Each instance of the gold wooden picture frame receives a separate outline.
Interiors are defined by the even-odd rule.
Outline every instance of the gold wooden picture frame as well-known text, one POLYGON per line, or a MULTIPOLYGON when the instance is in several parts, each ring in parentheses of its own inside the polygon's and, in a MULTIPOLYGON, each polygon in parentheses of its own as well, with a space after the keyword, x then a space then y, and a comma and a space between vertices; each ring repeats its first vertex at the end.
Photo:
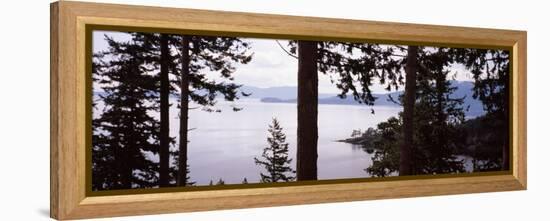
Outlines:
POLYGON ((523 190, 527 189, 527 135, 526 130, 527 32, 521 31, 366 21, 275 15, 199 10, 61 1, 51 4, 51 33, 50 130, 50 213, 52 218, 67 219, 153 214, 288 205, 412 197, 502 191, 523 190), (280 39, 368 42, 392 44, 479 48, 508 50, 510 54, 509 105, 510 163, 509 170, 465 175, 460 174, 404 176, 400 177, 335 180, 303 181, 290 184, 251 184, 245 187, 237 186, 194 188, 189 189, 175 188, 122 191, 98 194, 91 191, 90 113, 91 63, 91 31, 99 28, 103 30, 157 32, 161 33, 219 35, 229 36, 280 39))

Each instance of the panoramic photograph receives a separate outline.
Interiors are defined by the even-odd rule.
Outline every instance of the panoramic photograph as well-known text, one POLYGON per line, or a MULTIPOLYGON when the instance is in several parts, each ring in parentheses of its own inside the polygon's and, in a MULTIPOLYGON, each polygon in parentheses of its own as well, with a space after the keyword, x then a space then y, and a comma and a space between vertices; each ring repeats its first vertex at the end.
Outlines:
POLYGON ((509 140, 509 71, 510 55, 508 50, 381 44, 362 42, 313 41, 189 35, 143 32, 125 32, 93 30, 92 37, 91 151, 92 191, 160 188, 167 187, 209 186, 238 184, 245 188, 247 184, 405 176, 460 174, 509 170, 510 155, 509 140))

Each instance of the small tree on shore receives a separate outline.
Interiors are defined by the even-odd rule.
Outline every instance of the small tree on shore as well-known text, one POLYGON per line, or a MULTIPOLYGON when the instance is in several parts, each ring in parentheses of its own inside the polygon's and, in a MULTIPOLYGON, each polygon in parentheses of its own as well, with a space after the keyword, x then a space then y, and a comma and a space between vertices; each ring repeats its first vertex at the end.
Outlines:
POLYGON ((260 173, 262 183, 277 182, 286 182, 295 180, 294 174, 296 173, 290 166, 292 159, 288 155, 288 143, 286 143, 286 136, 283 132, 283 129, 276 118, 273 118, 272 123, 269 127, 268 132, 269 130, 270 135, 267 139, 269 146, 264 149, 261 158, 262 159, 254 158, 256 164, 263 167, 267 172, 266 174, 260 173))

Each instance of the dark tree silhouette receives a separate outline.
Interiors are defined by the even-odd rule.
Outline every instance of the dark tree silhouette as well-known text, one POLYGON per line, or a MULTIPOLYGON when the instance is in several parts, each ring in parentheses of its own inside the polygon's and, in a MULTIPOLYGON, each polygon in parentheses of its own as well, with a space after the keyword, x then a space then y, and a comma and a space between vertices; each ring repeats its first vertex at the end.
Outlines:
MULTIPOLYGON (((222 79, 233 81, 232 74, 235 70, 234 63, 248 63, 251 59, 251 54, 246 53, 250 46, 238 38, 222 37, 192 36, 146 33, 130 33, 134 41, 139 42, 145 55, 144 65, 151 66, 153 70, 159 70, 158 75, 160 91, 159 95, 160 101, 159 109, 161 114, 161 128, 159 161, 160 167, 159 173, 161 178, 159 181, 163 186, 178 185, 182 186, 192 184, 189 180, 187 160, 188 124, 189 102, 193 102, 201 106, 203 111, 214 112, 221 112, 215 106, 217 97, 221 95, 225 100, 232 101, 238 99, 239 95, 248 96, 243 92, 239 93, 239 85, 230 82, 209 80, 206 72, 219 72, 222 79), (170 151, 170 147, 174 142, 173 138, 169 136, 169 97, 172 93, 179 95, 180 121, 179 148, 175 151, 170 151), (176 168, 172 168, 171 158, 176 164, 176 168)), ((241 109, 233 106, 234 112, 241 109)))
MULTIPOLYGON (((408 174, 438 174, 464 172, 464 162, 456 158, 457 151, 464 148, 461 126, 465 120, 464 111, 462 106, 464 99, 451 96, 457 88, 452 86, 448 79, 449 73, 447 69, 453 62, 451 54, 453 49, 445 48, 437 48, 433 49, 423 49, 424 51, 415 63, 423 66, 416 71, 415 90, 413 105, 414 112, 409 130, 414 131, 410 144, 411 148, 408 156, 410 164, 407 170, 408 174)), ((412 134, 403 128, 406 126, 405 117, 405 108, 399 119, 393 118, 378 125, 378 134, 372 166, 365 170, 375 176, 386 176, 396 172, 403 176, 403 156, 395 157, 404 153, 401 148, 405 145, 398 141, 407 142, 407 138, 400 138, 412 134)), ((401 98, 404 104, 407 97, 406 92, 401 98)))
MULTIPOLYGON (((193 102, 201 106, 203 111, 214 112, 220 112, 220 109, 215 108, 216 99, 220 94, 226 101, 233 101, 239 99, 239 89, 241 85, 219 81, 209 80, 205 72, 219 72, 221 78, 230 81, 234 80, 232 74, 236 71, 235 64, 239 63, 244 64, 249 63, 253 55, 248 52, 249 47, 249 43, 243 41, 238 38, 226 37, 217 37, 186 35, 173 36, 173 41, 178 42, 179 48, 179 59, 175 61, 180 63, 181 69, 174 69, 174 73, 179 73, 178 77, 179 85, 178 83, 180 100, 179 104, 180 112, 179 144, 178 157, 178 170, 176 182, 177 186, 183 186, 187 184, 189 179, 187 171, 188 131, 189 102, 193 102)), ((241 109, 233 105, 233 111, 238 111, 241 109)), ((241 91, 240 95, 245 96, 249 95, 241 91)))
POLYGON ((497 120, 492 116, 485 115, 474 119, 468 120, 460 127, 464 132, 464 141, 466 146, 465 153, 466 154, 472 157, 472 166, 474 172, 483 171, 493 171, 502 169, 502 148, 495 148, 503 144, 502 137, 502 128, 503 120, 497 120))
POLYGON ((210 180, 209 184, 208 184, 209 186, 220 185, 225 185, 225 181, 223 179, 219 178, 217 182, 214 184, 213 181, 214 180, 210 180))
POLYGON ((317 127, 318 79, 318 73, 330 74, 333 82, 341 92, 339 96, 344 99, 349 92, 357 102, 372 106, 376 98, 372 96, 370 88, 374 79, 378 78, 382 84, 386 84, 388 90, 402 82, 399 71, 401 67, 400 60, 395 58, 403 55, 393 53, 395 49, 391 47, 384 47, 374 44, 370 44, 335 42, 289 41, 290 49, 288 53, 298 59, 298 96, 297 100, 298 112, 297 172, 297 180, 317 180, 317 142, 318 136, 317 127), (361 56, 354 56, 354 52, 360 52, 361 56))
POLYGON ((170 94, 173 89, 170 74, 175 74, 174 70, 176 66, 175 57, 172 53, 173 36, 168 34, 132 32, 128 33, 131 37, 132 41, 139 45, 135 50, 139 51, 143 59, 140 65, 148 69, 148 73, 154 77, 153 83, 157 89, 152 93, 157 99, 153 102, 156 110, 160 115, 160 124, 158 127, 159 132, 158 141, 158 153, 159 158, 158 169, 158 185, 161 187, 167 187, 174 183, 173 169, 170 162, 172 154, 169 150, 174 143, 174 138, 169 135, 170 121, 169 112, 170 104, 169 100, 170 94))
POLYGON ((169 74, 170 52, 168 43, 169 37, 167 34, 161 34, 160 39, 160 129, 159 170, 159 183, 160 187, 165 187, 169 186, 170 175, 169 174, 170 145, 169 126, 169 91, 170 89, 169 74))
POLYGON ((463 105, 464 101, 464 97, 453 97, 453 92, 457 89, 451 85, 451 81, 447 80, 450 71, 445 69, 450 65, 452 60, 449 55, 449 48, 437 48, 434 52, 428 53, 424 56, 420 62, 424 65, 424 69, 420 71, 419 75, 422 76, 418 79, 417 94, 418 100, 415 106, 414 127, 416 132, 415 150, 416 154, 414 173, 427 174, 434 174, 455 173, 464 172, 463 162, 455 157, 457 150, 464 148, 462 136, 463 132, 458 127, 465 122, 465 118, 463 105))
MULTIPOLYGON (((267 139, 269 146, 263 149, 261 159, 254 157, 255 164, 262 166, 267 173, 266 174, 262 173, 260 175, 262 183, 279 182, 284 182, 293 181, 295 172, 290 166, 292 159, 288 155, 288 143, 286 143, 286 136, 283 132, 283 129, 275 117, 268 129, 270 135, 267 139)), ((246 179, 242 183, 247 182, 246 179)))
MULTIPOLYGON (((128 33, 136 46, 133 50, 136 55, 127 55, 126 59, 133 56, 140 56, 140 61, 135 63, 136 67, 140 67, 145 74, 151 78, 149 82, 152 91, 147 95, 154 100, 150 100, 152 111, 158 111, 160 115, 157 140, 157 151, 153 152, 159 156, 157 184, 162 187, 174 185, 189 185, 194 183, 190 181, 187 162, 188 122, 189 102, 197 103, 204 111, 213 112, 220 112, 220 109, 215 108, 217 97, 222 96, 224 100, 233 101, 248 94, 239 91, 240 85, 234 84, 232 74, 236 69, 234 64, 238 63, 247 64, 251 59, 252 55, 248 52, 249 44, 237 38, 225 37, 187 36, 152 33, 128 33), (169 135, 170 122, 169 111, 170 105, 169 98, 172 94, 179 95, 180 120, 179 147, 177 151, 171 151, 171 146, 175 143, 173 138, 169 135), (221 81, 212 80, 207 77, 207 72, 220 72, 221 81)), ((119 48, 122 43, 112 41, 114 49, 119 48)), ((233 112, 241 109, 233 105, 233 112)))
POLYGON ((176 184, 179 186, 187 185, 189 179, 188 172, 187 154, 188 132, 189 96, 189 67, 190 63, 189 48, 189 36, 182 36, 181 45, 181 63, 182 67, 180 77, 180 102, 179 106, 180 110, 179 141, 178 166, 178 171, 176 180, 176 184))
POLYGON ((318 127, 317 123, 318 113, 317 109, 318 101, 318 77, 317 70, 318 46, 318 42, 298 41, 298 79, 297 118, 298 122, 297 137, 297 180, 317 180, 317 153, 318 127))
POLYGON ((493 131, 491 138, 485 142, 502 147, 502 156, 500 160, 501 164, 500 168, 503 170, 508 170, 510 165, 509 124, 509 80, 510 56, 509 51, 503 50, 475 49, 456 49, 454 53, 456 61, 465 65, 466 69, 470 70, 473 75, 475 81, 474 88, 474 98, 481 100, 488 115, 480 123, 493 131))
MULTIPOLYGON (((434 54, 422 47, 418 52, 417 60, 420 60, 416 66, 416 70, 422 72, 427 72, 429 68, 427 62, 437 60, 445 60, 446 64, 439 65, 447 66, 453 63, 463 64, 473 75, 475 81, 473 98, 481 100, 487 113, 485 118, 487 127, 493 127, 495 136, 490 137, 499 137, 500 141, 488 141, 493 145, 502 146, 502 164, 501 169, 506 170, 509 166, 509 148, 508 123, 507 119, 508 111, 508 87, 509 55, 507 51, 501 50, 473 49, 445 49, 439 48, 440 51, 443 50, 446 52, 437 54, 438 58, 433 57, 434 54), (431 57, 432 60, 423 57, 431 57)), ((407 164, 412 165, 416 164, 414 157, 408 157, 416 154, 407 152, 418 148, 410 145, 410 137, 416 135, 407 127, 415 122, 410 120, 410 113, 414 114, 414 108, 406 107, 411 105, 405 99, 404 106, 403 131, 409 131, 404 134, 404 143, 401 152, 400 175, 407 175, 406 171, 402 171, 407 164), (409 156, 403 155, 406 152, 409 156), (412 110, 407 113, 407 109, 412 110)), ((408 61, 410 53, 408 53, 405 69, 407 73, 407 85, 409 81, 408 77, 409 73, 408 68, 415 64, 408 61)), ((405 91, 405 96, 412 93, 412 89, 409 94, 406 86, 405 91)), ((413 124, 411 127, 416 128, 413 124)))
POLYGON ((402 140, 402 118, 391 117, 386 121, 379 123, 370 138, 372 144, 369 148, 375 149, 372 159, 372 165, 365 169, 366 172, 376 177, 384 177, 399 172, 400 164, 400 151, 402 140))
POLYGON ((400 150, 399 175, 411 175, 413 172, 413 148, 414 125, 413 121, 414 113, 414 108, 416 100, 416 77, 418 69, 417 65, 418 55, 418 46, 408 46, 407 50, 406 67, 405 65, 406 78, 403 105, 403 143, 400 150))
MULTIPOLYGON (((140 49, 140 45, 133 41, 127 42, 117 42, 105 36, 110 50, 94 54, 93 69, 93 80, 104 92, 94 95, 99 97, 103 104, 100 116, 92 120, 94 131, 92 139, 92 189, 97 190, 106 190, 155 187, 158 178, 156 174, 157 165, 147 158, 143 152, 157 153, 158 123, 155 119, 147 114, 148 111, 155 109, 155 107, 147 104, 156 98, 152 95, 155 89, 153 76, 147 74, 147 67, 142 66, 144 59, 140 49)), ((97 101, 93 100, 93 107, 97 108, 97 101)))

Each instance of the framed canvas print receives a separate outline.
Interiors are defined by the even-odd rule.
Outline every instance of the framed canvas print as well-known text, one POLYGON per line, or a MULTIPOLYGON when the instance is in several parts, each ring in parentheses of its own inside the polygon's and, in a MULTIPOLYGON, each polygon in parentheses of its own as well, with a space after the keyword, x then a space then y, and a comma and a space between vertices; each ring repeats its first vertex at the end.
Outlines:
POLYGON ((289 16, 73 2, 51 3, 51 217, 59 219, 71 219, 346 201, 500 191, 522 190, 527 188, 526 148, 526 31, 519 31, 289 16))

